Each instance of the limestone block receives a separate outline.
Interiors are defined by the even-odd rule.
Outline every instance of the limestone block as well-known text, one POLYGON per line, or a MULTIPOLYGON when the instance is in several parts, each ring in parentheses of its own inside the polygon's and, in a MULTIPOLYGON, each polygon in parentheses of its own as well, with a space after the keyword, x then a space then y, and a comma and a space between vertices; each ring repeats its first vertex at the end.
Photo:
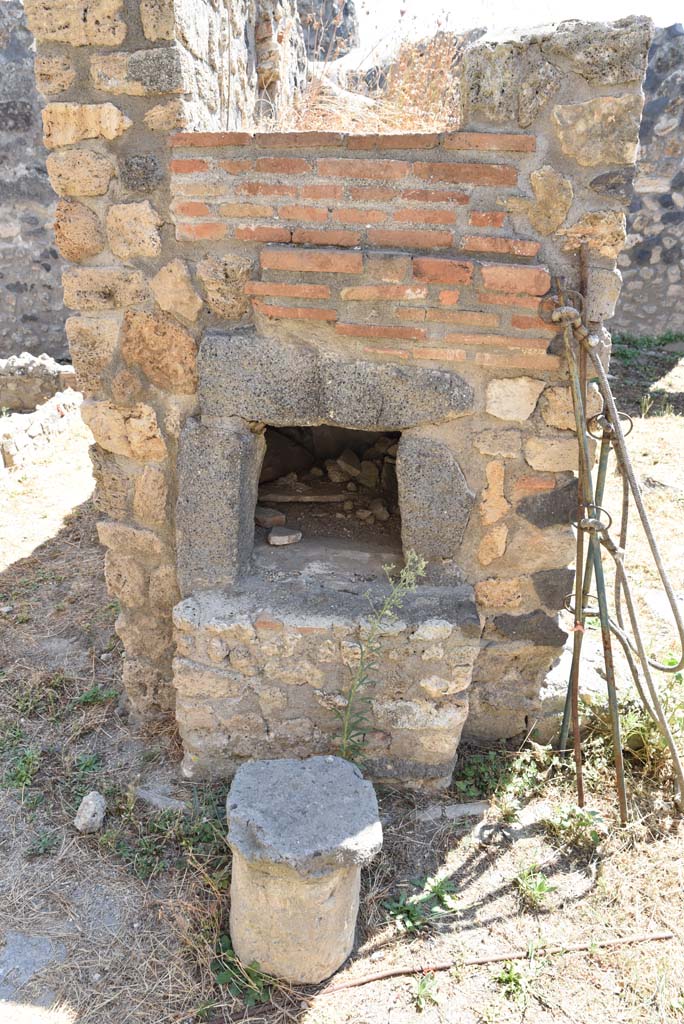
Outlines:
POLYGON ((141 273, 137 271, 116 267, 89 267, 85 268, 67 268, 62 275, 65 306, 85 312, 98 312, 103 310, 123 308, 144 302, 148 296, 147 285, 141 273))
POLYGON ((138 311, 128 311, 124 317, 121 352, 124 359, 131 365, 140 368, 150 381, 159 387, 175 393, 192 394, 196 389, 196 344, 193 337, 171 317, 165 314, 153 315, 138 311))
POLYGON ((504 496, 503 490, 504 480, 504 463, 496 461, 487 463, 486 468, 487 485, 482 492, 482 499, 480 505, 480 516, 483 526, 490 526, 507 514, 511 506, 504 496))
POLYGON ((121 465, 115 456, 94 445, 92 445, 89 452, 96 482, 96 487, 94 495, 94 504, 98 511, 109 516, 113 519, 125 519, 129 514, 129 499, 132 491, 134 474, 131 468, 127 465, 121 465))
POLYGON ((179 494, 176 512, 177 549, 179 582, 183 596, 197 590, 231 583, 247 566, 251 557, 254 534, 254 520, 259 474, 265 448, 264 437, 252 433, 243 426, 217 420, 205 425, 192 418, 187 420, 181 434, 178 460, 179 494))
POLYGON ((142 461, 162 461, 166 456, 166 447, 159 431, 154 410, 147 405, 138 405, 131 408, 116 408, 109 402, 97 402, 89 400, 83 403, 82 408, 83 419, 92 432, 97 443, 107 451, 142 461))
POLYGON ((109 140, 116 139, 132 125, 132 121, 111 103, 95 104, 51 103, 46 105, 42 112, 44 139, 45 145, 50 149, 71 145, 84 140, 103 138, 109 140))
POLYGON ((115 629, 124 644, 127 654, 134 658, 143 658, 153 663, 170 657, 172 651, 171 618, 147 607, 128 609, 124 608, 115 621, 115 629))
POLYGON ((542 51, 552 57, 558 57, 569 64, 571 68, 592 84, 611 85, 633 82, 641 82, 646 68, 647 58, 652 32, 652 23, 648 17, 629 17, 609 24, 571 20, 562 22, 551 37, 542 44, 542 51))
POLYGON ((562 76, 560 71, 543 56, 539 48, 528 45, 527 40, 497 41, 486 36, 465 51, 463 62, 462 91, 465 106, 464 123, 481 118, 497 122, 517 122, 522 127, 529 127, 548 101, 559 88, 562 76))
POLYGON ((578 443, 576 438, 532 437, 525 443, 525 458, 528 464, 538 471, 551 472, 576 471, 578 467, 578 443))
POLYGON ((72 360, 77 376, 79 389, 87 393, 99 392, 102 388, 102 375, 110 365, 117 348, 119 329, 118 319, 70 317, 65 325, 72 360))
POLYGON ((586 308, 586 316, 589 323, 597 323, 613 317, 622 286, 622 275, 619 270, 610 268, 591 266, 589 268, 585 300, 586 308))
MULTIPOLYGON (((539 401, 539 407, 543 420, 547 425, 558 429, 575 431, 576 426, 571 392, 570 388, 559 386, 553 386, 545 389, 539 401)), ((595 383, 590 383, 587 387, 585 402, 585 415, 588 420, 601 412, 603 404, 598 387, 595 383)))
POLYGON ((243 963, 259 962, 262 971, 299 984, 315 984, 330 976, 352 951, 359 900, 360 868, 379 852, 383 839, 374 790, 353 765, 334 757, 315 757, 304 760, 257 761, 239 768, 227 797, 228 838, 233 854, 231 889, 230 930, 234 949, 243 963))
POLYGON ((591 167, 603 164, 634 164, 636 157, 639 127, 643 101, 642 95, 627 94, 619 97, 602 96, 582 103, 555 106, 552 113, 563 152, 574 159, 583 167, 591 167))
POLYGON ((248 257, 235 254, 230 254, 223 257, 208 256, 197 265, 197 275, 203 287, 209 309, 223 319, 240 320, 250 309, 249 299, 245 292, 245 284, 251 275, 253 267, 252 260, 248 257))
POLYGON ((520 377, 496 379, 489 381, 486 392, 486 411, 491 415, 504 420, 514 420, 523 421, 529 418, 545 385, 543 381, 524 376, 520 377))
POLYGON ((103 250, 105 243, 104 233, 97 215, 82 203, 62 200, 57 205, 54 224, 55 241, 60 253, 64 258, 73 262, 80 262, 97 254, 103 250))
POLYGON ((100 543, 104 546, 131 556, 154 561, 158 561, 163 552, 163 546, 161 540, 153 531, 115 522, 101 521, 96 524, 100 543))
POLYGON ((31 31, 37 40, 65 43, 75 46, 119 46, 126 38, 126 24, 120 19, 124 0, 25 0, 24 6, 31 31))
POLYGON ((456 459, 454 451, 444 441, 417 433, 405 432, 400 439, 397 456, 397 472, 402 520, 402 542, 405 550, 413 550, 428 560, 452 559, 457 554, 468 523, 475 498, 456 459))
POLYGON ((172 709, 174 691, 161 669, 156 665, 143 659, 134 657, 126 657, 123 663, 123 670, 122 675, 124 687, 133 707, 147 718, 155 711, 167 711, 172 709))
POLYGON ((187 120, 184 104, 181 100, 175 99, 150 108, 144 116, 144 122, 150 130, 165 132, 183 128, 187 120))
POLYGON ((150 281, 150 287, 157 303, 161 309, 188 323, 194 323, 202 307, 202 301, 193 288, 189 271, 184 261, 179 259, 175 259, 163 267, 159 271, 150 281))
POLYGON ((106 218, 107 233, 111 250, 117 256, 124 260, 139 257, 153 258, 161 253, 161 239, 158 230, 162 222, 160 216, 147 200, 137 203, 116 204, 109 207, 106 218))
POLYGON ((76 149, 51 154, 47 157, 46 165, 51 185, 56 193, 63 196, 81 196, 86 197, 103 195, 107 192, 110 182, 116 171, 115 165, 108 157, 88 149, 76 149))
POLYGON ((155 524, 162 524, 166 522, 167 516, 166 506, 168 493, 167 481, 164 473, 157 466, 147 465, 136 479, 133 501, 133 509, 136 517, 140 522, 155 524))
POLYGON ((504 523, 499 523, 490 529, 481 539, 478 549, 478 559, 482 565, 488 565, 503 556, 506 550, 508 535, 508 526, 504 523))
POLYGON ((522 602, 524 583, 520 577, 508 578, 495 578, 481 581, 475 585, 475 592, 479 607, 486 609, 496 608, 502 610, 513 611, 521 607, 522 602))
POLYGON ((552 167, 547 164, 530 174, 530 182, 535 199, 510 198, 507 202, 508 212, 524 214, 535 231, 543 235, 550 235, 562 225, 571 207, 574 195, 572 183, 552 167))
POLYGON ((178 586, 175 565, 166 564, 158 567, 151 572, 149 583, 149 599, 152 607, 168 611, 180 600, 180 592, 178 586))
POLYGON ((67 90, 74 82, 76 73, 70 61, 64 57, 37 56, 34 65, 34 69, 37 87, 42 94, 46 96, 56 95, 67 90))
POLYGON ((124 604, 131 607, 139 607, 147 604, 148 592, 148 581, 146 573, 138 561, 119 552, 108 550, 105 557, 105 579, 109 594, 117 598, 124 604))
POLYGON ((519 430, 509 429, 484 430, 473 437, 473 443, 476 449, 482 454, 507 458, 515 458, 520 454, 522 446, 521 434, 519 430))
POLYGON ((127 368, 123 368, 114 374, 110 382, 110 397, 115 404, 123 406, 132 404, 142 399, 144 390, 143 382, 140 376, 127 368))
POLYGON ((578 249, 585 243, 591 253, 615 260, 624 247, 626 235, 626 218, 624 212, 613 211, 594 211, 585 214, 574 224, 568 227, 559 229, 558 234, 566 238, 562 248, 568 252, 578 249))
POLYGON ((99 91, 134 96, 148 96, 181 93, 185 91, 183 64, 180 50, 175 47, 170 47, 124 53, 108 54, 91 58, 91 78, 95 88, 99 91))
POLYGON ((170 40, 174 38, 175 19, 174 4, 173 0, 141 0, 140 7, 140 14, 145 37, 151 41, 170 40))

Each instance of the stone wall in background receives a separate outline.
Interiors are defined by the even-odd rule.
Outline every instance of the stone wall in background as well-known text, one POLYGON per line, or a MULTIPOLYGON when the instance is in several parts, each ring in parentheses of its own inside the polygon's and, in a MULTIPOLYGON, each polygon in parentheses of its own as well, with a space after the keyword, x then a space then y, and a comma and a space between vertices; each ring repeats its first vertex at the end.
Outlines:
POLYGON ((649 64, 644 86, 646 100, 640 132, 641 149, 628 221, 627 246, 618 261, 624 280, 622 294, 612 326, 613 331, 639 336, 660 335, 667 331, 682 332, 684 327, 684 29, 680 24, 656 31, 649 55, 649 64))
POLYGON ((40 109, 42 104, 34 82, 32 37, 26 26, 22 4, 17 0, 0 0, 0 358, 27 351, 36 354, 45 352, 58 359, 66 359, 68 355, 64 326, 66 315, 62 304, 61 264, 52 233, 55 197, 46 173, 40 109))
POLYGON ((310 59, 318 61, 334 60, 346 54, 360 43, 358 15, 353 0, 297 0, 297 6, 303 29, 307 55, 310 59))

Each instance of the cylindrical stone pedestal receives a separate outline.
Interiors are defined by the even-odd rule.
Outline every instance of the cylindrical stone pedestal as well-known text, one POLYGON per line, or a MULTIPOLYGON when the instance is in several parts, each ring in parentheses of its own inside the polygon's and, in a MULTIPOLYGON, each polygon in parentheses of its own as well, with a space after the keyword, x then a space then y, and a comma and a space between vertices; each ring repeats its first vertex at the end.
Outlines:
POLYGON ((263 972, 297 983, 319 983, 339 968, 353 948, 359 901, 360 869, 381 847, 382 835, 374 789, 352 764, 336 757, 315 757, 300 761, 288 759, 249 763, 238 770, 228 797, 229 842, 233 852, 231 888, 230 931, 234 950, 243 963, 257 962, 263 972))

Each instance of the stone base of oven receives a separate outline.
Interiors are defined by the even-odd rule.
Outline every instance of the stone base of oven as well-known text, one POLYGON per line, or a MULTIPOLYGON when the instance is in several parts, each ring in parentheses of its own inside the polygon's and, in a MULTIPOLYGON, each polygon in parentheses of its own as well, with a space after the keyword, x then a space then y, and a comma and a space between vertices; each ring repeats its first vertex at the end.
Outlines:
MULTIPOLYGON (((230 777, 243 760, 335 753, 339 752, 340 716, 368 626, 369 600, 377 606, 387 592, 387 586, 377 579, 340 582, 323 574, 321 578, 245 578, 228 591, 204 591, 182 601, 173 611, 177 654, 174 666, 177 719, 185 750, 183 769, 187 777, 230 777)), ((405 600, 398 617, 381 629, 372 685, 367 688, 369 727, 363 769, 372 779, 435 790, 448 786, 468 708, 468 692, 482 628, 470 585, 454 587, 421 586, 405 600)))

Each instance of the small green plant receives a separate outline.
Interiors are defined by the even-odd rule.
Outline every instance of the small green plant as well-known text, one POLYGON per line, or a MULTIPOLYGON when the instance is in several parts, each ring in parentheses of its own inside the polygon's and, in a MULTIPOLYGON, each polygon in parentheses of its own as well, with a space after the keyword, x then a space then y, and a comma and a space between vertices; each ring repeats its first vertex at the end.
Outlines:
POLYGON ((439 917, 453 914, 457 909, 456 885, 447 879, 434 876, 421 880, 415 880, 411 883, 418 891, 411 894, 402 893, 397 900, 385 901, 383 904, 395 921, 399 930, 406 932, 415 932, 425 927, 439 917))
POLYGON ((100 771, 102 767, 103 760, 100 754, 94 753, 92 754, 83 754, 78 756, 74 762, 74 770, 79 775, 85 775, 100 771))
POLYGON ((20 751, 16 751, 10 759, 4 778, 5 784, 10 787, 20 789, 23 795, 24 790, 32 785, 40 767, 41 755, 39 751, 29 748, 20 751))
POLYGON ((372 611, 365 637, 359 645, 359 661, 344 700, 344 706, 336 711, 341 723, 341 733, 339 743, 339 756, 356 763, 362 759, 370 726, 370 697, 367 691, 377 683, 373 676, 378 667, 377 658, 380 649, 379 638, 382 627, 392 621, 407 594, 414 590, 418 581, 425 573, 426 561, 411 551, 407 555, 405 564, 397 576, 393 576, 395 567, 390 565, 383 567, 390 585, 390 591, 379 608, 371 607, 372 611))
POLYGON ((640 401, 640 409, 642 418, 646 418, 649 414, 653 406, 654 402, 653 396, 650 393, 646 392, 642 397, 640 401))
POLYGON ((540 869, 537 864, 533 864, 518 873, 515 880, 519 896, 524 904, 531 909, 536 910, 541 909, 545 902, 547 896, 556 891, 557 887, 551 884, 546 876, 540 869))
POLYGON ((74 698, 71 702, 73 706, 87 706, 103 704, 118 698, 119 693, 116 689, 110 688, 103 688, 95 686, 74 698))
POLYGON ((244 966, 236 956, 228 936, 222 934, 217 944, 217 955, 211 963, 211 968, 216 984, 227 989, 231 996, 242 1001, 247 1008, 268 1002, 271 996, 272 979, 260 971, 257 961, 244 966))
POLYGON ((526 1001, 527 985, 527 978, 514 961, 506 961, 500 972, 496 975, 495 979, 501 987, 506 998, 516 1002, 526 1001))
POLYGON ((565 843, 574 847, 595 849, 605 836, 607 831, 605 823, 599 812, 575 806, 564 806, 556 809, 551 817, 544 822, 547 831, 565 843))
POLYGON ((416 1009, 419 1012, 423 1012, 431 1004, 436 1005, 439 1001, 437 991, 437 980, 434 972, 429 972, 421 975, 416 979, 413 996, 416 1009))
POLYGON ((31 859, 51 854, 56 849, 59 843, 59 833, 54 831, 52 832, 43 832, 37 838, 28 848, 27 855, 31 859))

